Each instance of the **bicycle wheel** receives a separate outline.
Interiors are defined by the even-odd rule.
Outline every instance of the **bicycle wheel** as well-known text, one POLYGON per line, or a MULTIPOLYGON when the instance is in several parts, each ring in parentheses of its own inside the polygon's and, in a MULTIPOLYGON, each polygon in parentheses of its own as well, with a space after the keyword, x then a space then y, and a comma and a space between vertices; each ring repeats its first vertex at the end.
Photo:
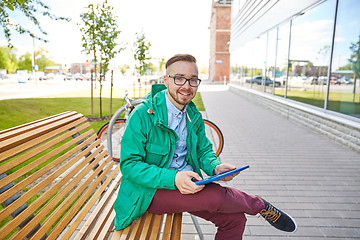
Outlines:
POLYGON ((223 149, 224 145, 224 138, 222 133, 220 129, 212 122, 206 119, 204 119, 206 135, 213 145, 213 149, 216 154, 217 158, 220 155, 223 149))
MULTIPOLYGON (((113 160, 116 161, 120 161, 121 140, 124 132, 126 123, 126 119, 117 119, 114 124, 112 131, 112 148, 113 160)), ((107 140, 108 132, 109 122, 105 124, 104 124, 99 130, 97 134, 102 144, 107 148, 107 140)))

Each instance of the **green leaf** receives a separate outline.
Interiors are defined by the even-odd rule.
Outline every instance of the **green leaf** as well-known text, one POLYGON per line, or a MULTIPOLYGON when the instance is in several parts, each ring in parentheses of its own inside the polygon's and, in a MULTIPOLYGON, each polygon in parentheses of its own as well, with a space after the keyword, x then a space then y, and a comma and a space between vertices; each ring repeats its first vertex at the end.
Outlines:
POLYGON ((14 9, 13 5, 12 5, 8 3, 7 6, 10 10, 14 11, 14 9))

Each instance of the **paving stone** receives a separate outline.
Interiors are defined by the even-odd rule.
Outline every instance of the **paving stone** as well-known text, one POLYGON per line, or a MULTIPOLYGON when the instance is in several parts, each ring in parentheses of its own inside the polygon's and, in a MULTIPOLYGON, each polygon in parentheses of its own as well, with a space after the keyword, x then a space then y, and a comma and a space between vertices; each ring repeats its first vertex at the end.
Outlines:
POLYGON ((242 96, 229 91, 211 91, 211 87, 206 86, 207 90, 201 93, 205 108, 207 118, 219 126, 225 137, 225 144, 220 160, 240 166, 249 164, 250 168, 238 176, 230 183, 225 185, 235 187, 250 194, 259 194, 268 200, 292 215, 297 221, 299 225, 298 231, 293 234, 287 234, 275 229, 263 220, 253 216, 247 216, 248 220, 243 240, 270 239, 303 240, 332 239, 357 239, 360 231, 360 155, 322 135, 316 133, 291 121, 280 114, 242 96))

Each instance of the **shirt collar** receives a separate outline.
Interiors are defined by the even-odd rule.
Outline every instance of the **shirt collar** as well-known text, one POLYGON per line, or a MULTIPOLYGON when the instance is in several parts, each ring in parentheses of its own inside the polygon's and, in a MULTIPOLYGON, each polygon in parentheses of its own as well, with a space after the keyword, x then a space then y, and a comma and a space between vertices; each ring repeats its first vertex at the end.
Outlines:
POLYGON ((167 94, 167 92, 165 92, 166 106, 167 106, 168 114, 175 115, 173 116, 177 116, 181 113, 186 114, 186 112, 187 106, 185 106, 183 111, 181 111, 172 103, 167 94))

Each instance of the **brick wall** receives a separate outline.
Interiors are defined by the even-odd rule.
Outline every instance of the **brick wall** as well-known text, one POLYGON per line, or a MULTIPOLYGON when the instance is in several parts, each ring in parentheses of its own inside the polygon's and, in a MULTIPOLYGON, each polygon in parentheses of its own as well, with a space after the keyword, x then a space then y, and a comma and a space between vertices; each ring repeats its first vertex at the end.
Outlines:
POLYGON ((210 24, 210 51, 209 74, 209 79, 216 82, 220 81, 224 81, 224 77, 228 82, 230 75, 230 60, 229 43, 230 39, 231 19, 231 5, 223 5, 213 2, 211 19, 210 24))

